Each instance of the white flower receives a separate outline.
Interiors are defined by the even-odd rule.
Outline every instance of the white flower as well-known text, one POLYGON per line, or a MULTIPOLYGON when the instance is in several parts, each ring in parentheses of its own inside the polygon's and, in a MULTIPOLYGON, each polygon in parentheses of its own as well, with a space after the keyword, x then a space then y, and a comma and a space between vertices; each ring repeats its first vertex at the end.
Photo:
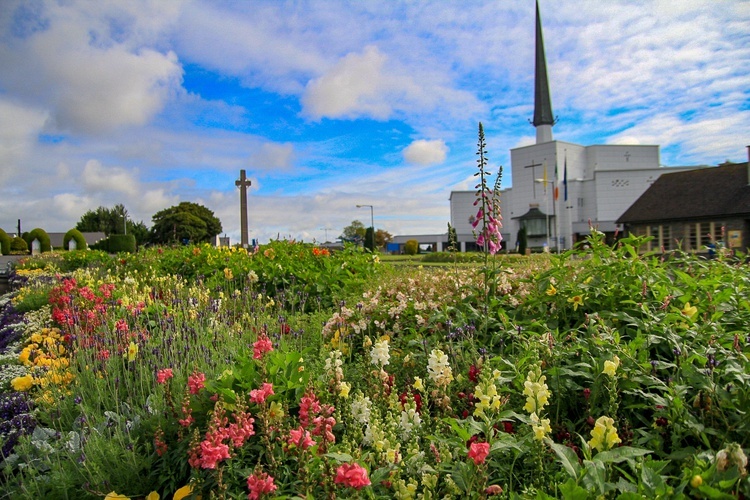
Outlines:
POLYGON ((421 416, 417 413, 415 408, 407 408, 409 409, 401 412, 400 426, 402 430, 402 437, 404 440, 408 439, 411 433, 414 428, 418 428, 421 424, 421 416))
POLYGON ((388 365, 390 357, 389 350, 389 345, 387 340, 382 340, 375 343, 372 348, 370 354, 372 364, 382 367, 388 365))
POLYGON ((369 423, 371 414, 371 406, 372 404, 370 398, 359 394, 352 402, 350 408, 351 414, 354 419, 362 425, 366 425, 369 423))
POLYGON ((447 355, 438 349, 433 349, 430 354, 428 362, 428 373, 432 381, 439 387, 448 386, 453 379, 452 370, 449 364, 447 355))

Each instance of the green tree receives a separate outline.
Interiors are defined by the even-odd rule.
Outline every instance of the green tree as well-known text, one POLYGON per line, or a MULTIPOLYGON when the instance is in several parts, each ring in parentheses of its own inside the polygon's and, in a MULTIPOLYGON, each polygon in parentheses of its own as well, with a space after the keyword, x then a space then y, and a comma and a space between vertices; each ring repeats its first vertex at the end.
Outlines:
POLYGON ((133 234, 138 245, 142 244, 148 241, 149 235, 149 231, 146 225, 141 221, 137 223, 132 220, 123 204, 118 204, 111 208, 101 206, 94 210, 90 210, 83 214, 80 220, 76 225, 75 229, 84 232, 103 232, 108 237, 115 234, 133 234))
POLYGON ((177 243, 187 241, 191 243, 207 242, 223 231, 220 221, 211 210, 201 205, 190 202, 181 202, 180 204, 157 212, 152 218, 153 224, 151 231, 151 242, 159 244, 177 243))
POLYGON ((458 250, 458 239, 457 232, 453 226, 448 222, 448 248, 447 246, 448 251, 454 252, 458 250))
POLYGON ((381 229, 375 230, 375 244, 377 248, 382 248, 386 247, 387 243, 392 242, 393 236, 389 232, 381 229))
POLYGON ((526 251, 527 245, 527 235, 525 227, 519 229, 517 236, 518 246, 518 250, 519 254, 524 255, 526 251))
POLYGON ((404 252, 408 255, 415 255, 418 253, 419 249, 419 244, 417 240, 411 239, 405 243, 404 248, 404 252))
POLYGON ((353 242, 358 244, 364 240, 366 229, 362 222, 358 220, 354 220, 350 225, 345 227, 341 236, 340 237, 341 240, 349 242, 353 242))

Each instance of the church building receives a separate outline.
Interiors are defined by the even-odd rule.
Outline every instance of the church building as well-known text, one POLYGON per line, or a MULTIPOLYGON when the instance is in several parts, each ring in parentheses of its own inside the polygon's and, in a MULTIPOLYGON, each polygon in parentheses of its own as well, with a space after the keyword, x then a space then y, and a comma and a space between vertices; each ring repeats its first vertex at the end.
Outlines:
MULTIPOLYGON (((661 167, 659 145, 597 145, 585 146, 554 139, 552 129, 558 119, 553 114, 538 2, 536 8, 536 34, 534 112, 532 124, 536 129, 536 144, 511 149, 512 187, 501 191, 502 233, 506 249, 512 251, 517 244, 519 229, 525 228, 528 248, 556 250, 566 250, 590 233, 590 228, 594 227, 612 239, 617 231, 623 229, 615 222, 648 188, 661 174, 691 170, 698 167, 661 167)), ((476 212, 474 191, 452 191, 450 197, 451 224, 456 230, 462 251, 477 249, 473 237, 471 223, 476 212)))

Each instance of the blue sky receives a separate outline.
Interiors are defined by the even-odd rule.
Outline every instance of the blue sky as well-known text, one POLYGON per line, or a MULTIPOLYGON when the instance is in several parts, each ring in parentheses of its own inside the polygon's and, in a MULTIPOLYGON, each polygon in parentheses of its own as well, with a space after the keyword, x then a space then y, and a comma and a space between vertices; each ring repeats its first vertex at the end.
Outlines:
MULTIPOLYGON (((0 18, 0 226, 11 231, 20 217, 25 230, 67 231, 89 209, 123 203, 134 219, 150 224, 153 213, 184 200, 200 203, 213 210, 234 242, 239 238, 239 196, 233 182, 244 167, 251 179, 249 220, 251 237, 264 241, 277 236, 319 241, 336 236, 354 219, 369 223, 369 210, 356 204, 373 204, 376 226, 395 234, 436 233, 447 230, 450 191, 473 188, 478 121, 484 122, 491 168, 509 164, 509 149, 532 143, 534 23, 534 1, 191 1, 87 1, 3 0, 0 18)), ((664 166, 715 165, 726 160, 745 161, 750 119, 750 2, 735 0, 540 0, 554 113, 560 118, 553 131, 556 139, 583 144, 659 144, 664 166)), ((513 182, 506 172, 503 187, 513 182)))

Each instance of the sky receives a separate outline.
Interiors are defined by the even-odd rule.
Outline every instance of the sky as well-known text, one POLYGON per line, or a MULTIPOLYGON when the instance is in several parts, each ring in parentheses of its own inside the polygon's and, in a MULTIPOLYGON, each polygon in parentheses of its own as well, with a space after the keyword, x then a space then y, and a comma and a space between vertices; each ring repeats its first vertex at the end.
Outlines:
MULTIPOLYGON (((248 189, 249 235, 262 243, 275 238, 333 242, 354 219, 370 225, 370 204, 376 227, 396 235, 445 233, 450 219, 449 192, 475 188, 478 122, 484 123, 490 171, 505 165, 502 187, 511 187, 509 149, 533 143, 534 0, 455 1, 223 0, 0 0, 0 227, 13 233, 20 218, 23 232, 39 226, 49 232, 67 232, 87 210, 124 204, 133 220, 150 226, 152 214, 186 200, 213 210, 233 244, 240 239, 238 172, 244 168, 253 185, 248 189)), ((750 119, 750 0, 540 0, 553 110, 559 120, 553 129, 554 139, 581 144, 660 144, 664 166, 708 165, 746 161, 750 119)))

